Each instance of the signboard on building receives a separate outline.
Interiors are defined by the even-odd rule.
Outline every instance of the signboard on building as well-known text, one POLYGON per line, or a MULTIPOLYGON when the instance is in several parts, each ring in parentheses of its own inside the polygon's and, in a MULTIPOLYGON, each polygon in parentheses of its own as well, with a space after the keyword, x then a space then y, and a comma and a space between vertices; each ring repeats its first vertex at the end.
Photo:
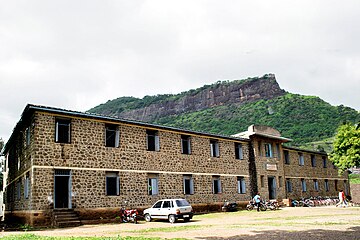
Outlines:
POLYGON ((271 164, 267 163, 266 166, 266 170, 275 171, 277 171, 277 164, 271 164))

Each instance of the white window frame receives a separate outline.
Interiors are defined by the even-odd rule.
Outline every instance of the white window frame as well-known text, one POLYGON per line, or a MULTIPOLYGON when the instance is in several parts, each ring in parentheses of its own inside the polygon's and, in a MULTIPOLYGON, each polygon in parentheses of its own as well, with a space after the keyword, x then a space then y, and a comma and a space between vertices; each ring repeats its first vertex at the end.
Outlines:
POLYGON ((243 156, 243 147, 242 143, 235 143, 235 153, 236 151, 235 155, 236 159, 242 160, 244 159, 243 156))
POLYGON ((160 151, 160 144, 159 131, 155 130, 147 130, 146 136, 147 148, 148 151, 156 151, 156 152, 160 151), (154 137, 154 150, 150 149, 149 146, 149 137, 152 136, 154 137))
POLYGON ((56 121, 55 138, 55 142, 60 143, 70 143, 71 141, 71 122, 70 120, 62 119, 58 119, 54 120, 56 121), (68 138, 66 142, 59 142, 59 125, 66 125, 64 124, 59 124, 59 121, 68 121, 68 125, 67 123, 68 129, 68 138))
POLYGON ((318 192, 319 191, 319 187, 318 180, 316 179, 313 180, 314 184, 314 190, 318 192))
POLYGON ((304 157, 303 153, 298 153, 299 159, 299 166, 304 166, 304 157))
POLYGON ((301 179, 302 192, 307 192, 306 181, 305 179, 301 179))
POLYGON ((26 146, 29 146, 30 144, 31 131, 30 126, 26 128, 25 133, 25 140, 26 146))
POLYGON ((158 177, 156 176, 149 176, 148 179, 148 195, 153 196, 153 195, 157 195, 159 194, 158 181, 158 177))
POLYGON ((109 124, 105 124, 105 146, 108 147, 115 147, 115 148, 119 147, 120 133, 119 126, 109 124), (109 132, 113 132, 115 133, 114 146, 107 145, 108 133, 109 132), (111 127, 115 128, 115 130, 109 129, 111 127))
POLYGON ((210 140, 210 149, 211 157, 219 157, 220 155, 219 148, 219 144, 218 140, 210 140))
POLYGON ((238 177, 237 180, 237 185, 238 193, 241 194, 245 194, 246 192, 246 182, 244 177, 238 177))
POLYGON ((273 157, 272 144, 270 143, 266 143, 264 144, 265 152, 265 157, 273 158, 271 157, 273 157))
POLYGON ((194 184, 193 177, 190 175, 184 175, 183 180, 183 186, 184 194, 187 195, 193 195, 194 193, 194 184), (189 181, 189 188, 190 192, 188 193, 186 193, 186 181, 189 181))

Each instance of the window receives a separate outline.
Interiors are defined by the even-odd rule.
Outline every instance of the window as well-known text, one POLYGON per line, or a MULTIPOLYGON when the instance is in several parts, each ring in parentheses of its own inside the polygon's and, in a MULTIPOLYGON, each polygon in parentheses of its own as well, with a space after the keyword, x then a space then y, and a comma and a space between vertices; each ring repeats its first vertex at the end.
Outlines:
POLYGON ((262 175, 261 174, 260 179, 261 187, 264 187, 264 183, 265 185, 264 180, 264 176, 262 175))
POLYGON ((327 180, 326 178, 324 183, 325 183, 324 187, 325 185, 325 190, 327 193, 330 189, 329 188, 328 178, 327 180))
POLYGON ((151 208, 161 208, 163 201, 160 201, 156 202, 156 204, 153 204, 155 205, 151 208))
POLYGON ((158 176, 156 175, 149 175, 148 180, 148 194, 151 195, 157 195, 158 193, 158 176))
POLYGON ((286 150, 283 151, 284 156, 285 164, 290 164, 289 152, 286 150))
POLYGON ((56 125, 55 138, 55 142, 60 143, 70 143, 70 120, 58 119, 56 119, 56 125))
POLYGON ((181 136, 181 144, 182 154, 191 154, 191 138, 190 136, 182 135, 181 136))
POLYGON ((312 167, 316 167, 316 159, 315 155, 311 155, 311 163, 312 167))
POLYGON ((301 179, 302 192, 306 192, 307 191, 306 187, 306 183, 305 179, 301 179))
POLYGON ((194 194, 194 186, 193 179, 191 175, 184 175, 183 179, 184 189, 184 194, 189 195, 194 194))
POLYGON ((292 184, 290 179, 286 179, 286 191, 288 192, 292 192, 292 184))
POLYGON ((217 176, 213 176, 212 182, 213 184, 213 192, 214 194, 218 194, 222 192, 221 189, 221 184, 220 177, 217 176))
POLYGON ((264 144, 265 148, 265 156, 268 157, 273 157, 272 146, 270 143, 266 143, 264 144))
POLYGON ((147 150, 150 151, 159 151, 160 149, 160 145, 158 131, 152 130, 146 130, 147 136, 147 150))
POLYGON ((246 185, 244 177, 238 177, 237 179, 238 193, 243 194, 247 193, 246 192, 246 185))
POLYGON ((344 188, 344 192, 347 197, 349 195, 348 190, 347 182, 345 179, 343 183, 344 188))
POLYGON ((281 145, 277 143, 276 145, 277 157, 278 158, 280 159, 281 157, 280 146, 281 145))
POLYGON ((29 196, 29 186, 30 184, 29 173, 30 172, 26 173, 25 177, 24 188, 24 196, 27 200, 29 196))
POLYGON ((243 151, 242 144, 240 143, 235 143, 235 158, 238 159, 242 160, 243 158, 243 151))
POLYGON ((18 180, 16 184, 16 191, 17 195, 16 193, 17 199, 18 200, 22 199, 21 198, 21 180, 18 180))
POLYGON ((173 208, 173 204, 172 201, 163 201, 162 208, 173 208))
POLYGON ((107 124, 105 126, 105 146, 108 147, 119 147, 119 135, 120 135, 118 127, 119 126, 107 124))
POLYGON ((111 196, 115 196, 119 195, 120 191, 119 186, 119 178, 118 173, 114 172, 106 172, 106 195, 111 196))
POLYGON ((323 168, 327 168, 327 160, 325 156, 322 157, 323 163, 323 168))
POLYGON ((319 187, 318 182, 316 179, 313 180, 314 184, 314 189, 315 191, 319 191, 319 187))
POLYGON ((262 143, 261 141, 258 141, 258 148, 259 156, 263 156, 262 155, 261 147, 262 143))
POLYGON ((335 180, 334 185, 335 191, 338 191, 338 180, 335 180))
POLYGON ((304 157, 302 153, 298 153, 299 159, 299 165, 302 166, 304 165, 304 157))
POLYGON ((31 131, 30 133, 30 127, 28 127, 27 129, 26 127, 25 134, 25 140, 26 146, 29 146, 30 144, 30 135, 31 131))
POLYGON ((283 181, 281 176, 279 176, 278 179, 279 183, 279 187, 282 187, 283 185, 283 181))
POLYGON ((217 140, 210 140, 210 147, 211 153, 211 157, 218 157, 220 156, 219 151, 219 144, 217 140))
POLYGON ((21 159, 17 158, 16 157, 17 165, 17 170, 19 171, 21 167, 21 159))

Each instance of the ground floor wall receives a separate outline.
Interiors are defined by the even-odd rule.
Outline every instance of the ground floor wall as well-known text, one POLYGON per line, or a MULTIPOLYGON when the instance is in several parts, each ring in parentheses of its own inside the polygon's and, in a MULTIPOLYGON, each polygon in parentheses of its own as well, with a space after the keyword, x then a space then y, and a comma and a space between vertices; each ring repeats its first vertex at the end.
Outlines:
MULTIPOLYGON (((7 220, 20 223, 34 225, 51 225, 52 219, 52 209, 57 208, 73 208, 83 222, 92 222, 115 221, 119 218, 119 209, 123 206, 130 208, 138 208, 140 211, 154 204, 157 200, 167 198, 186 198, 194 208, 195 212, 220 211, 225 200, 234 201, 243 206, 253 197, 250 193, 250 177, 243 173, 238 175, 228 174, 195 173, 134 171, 114 169, 109 169, 33 167, 31 171, 31 182, 29 188, 31 192, 26 200, 26 205, 17 203, 17 198, 11 198, 13 202, 5 214, 7 220), (184 194, 186 178, 188 182, 188 193, 184 194), (28 209, 23 208, 28 205, 28 209)), ((264 199, 271 199, 269 185, 274 184, 275 198, 279 200, 286 199, 297 199, 302 197, 319 196, 337 196, 339 189, 347 186, 347 181, 342 179, 327 179, 329 190, 324 189, 325 179, 317 179, 319 190, 315 190, 313 184, 315 179, 305 178, 307 189, 305 193, 302 188, 301 178, 290 178, 274 174, 259 175, 257 179, 260 193, 264 199), (292 187, 291 191, 286 191, 288 179, 291 183, 292 187), (337 183, 338 190, 334 188, 337 183), (268 179, 273 179, 273 183, 268 179)))
POLYGON ((332 197, 337 198, 340 190, 344 190, 347 196, 350 194, 350 188, 347 180, 340 178, 317 178, 315 176, 311 178, 291 177, 286 177, 285 182, 287 189, 286 198, 291 199, 297 199, 322 196, 320 197, 332 197))

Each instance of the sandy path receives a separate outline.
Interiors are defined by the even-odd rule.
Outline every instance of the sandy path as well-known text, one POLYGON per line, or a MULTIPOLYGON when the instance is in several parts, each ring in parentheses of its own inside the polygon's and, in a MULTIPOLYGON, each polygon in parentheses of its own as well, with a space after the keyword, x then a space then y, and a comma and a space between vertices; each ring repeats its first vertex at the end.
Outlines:
MULTIPOLYGON (((241 211, 233 213, 218 213, 206 215, 196 215, 192 221, 187 223, 180 221, 174 224, 171 224, 165 221, 157 221, 149 222, 141 221, 137 224, 128 223, 124 224, 116 224, 86 225, 74 228, 56 229, 37 231, 30 231, 34 234, 46 236, 125 236, 140 236, 170 238, 207 239, 218 239, 222 238, 245 239, 293 239, 360 239, 360 207, 343 208, 327 207, 316 207, 314 208, 286 208, 277 211, 255 212, 241 211)), ((23 234, 23 232, 2 232, 0 236, 12 234, 23 234)))

